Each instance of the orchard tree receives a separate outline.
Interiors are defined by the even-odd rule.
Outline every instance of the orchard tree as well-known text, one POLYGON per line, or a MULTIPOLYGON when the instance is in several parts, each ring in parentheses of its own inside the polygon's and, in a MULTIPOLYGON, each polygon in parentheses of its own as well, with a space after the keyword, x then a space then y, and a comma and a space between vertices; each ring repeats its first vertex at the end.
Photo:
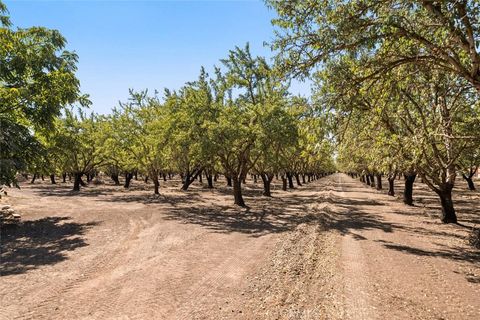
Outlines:
POLYGON ((480 57, 478 44, 480 40, 480 3, 474 0, 456 1, 451 0, 439 1, 428 0, 415 2, 404 0, 373 1, 369 0, 349 1, 292 0, 288 1, 267 0, 267 5, 278 13, 278 17, 271 22, 277 27, 276 36, 272 46, 278 53, 278 59, 288 72, 306 75, 314 67, 320 66, 324 62, 344 56, 354 57, 370 68, 370 74, 354 75, 358 81, 381 76, 401 66, 412 65, 439 69, 443 72, 466 80, 480 91, 480 57))
POLYGON ((51 130, 56 119, 60 114, 62 109, 71 104, 78 102, 84 105, 88 104, 87 97, 80 94, 79 81, 75 76, 77 59, 76 54, 64 50, 67 40, 56 30, 52 30, 41 27, 14 30, 11 26, 6 6, 0 2, 0 125, 2 129, 0 135, 0 184, 16 184, 15 177, 16 172, 24 170, 40 155, 41 144, 37 140, 33 133, 37 130, 51 130))

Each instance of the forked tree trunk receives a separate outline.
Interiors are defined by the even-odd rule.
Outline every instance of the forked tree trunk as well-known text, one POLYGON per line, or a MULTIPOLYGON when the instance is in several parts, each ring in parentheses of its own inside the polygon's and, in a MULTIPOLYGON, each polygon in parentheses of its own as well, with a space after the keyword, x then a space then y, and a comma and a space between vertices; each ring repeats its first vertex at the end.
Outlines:
POLYGON ((392 175, 394 176, 390 175, 389 174, 388 179, 389 187, 388 194, 389 196, 393 196, 395 195, 394 184, 396 176, 396 174, 392 175))
POLYGON ((442 214, 441 221, 444 223, 457 223, 457 218, 454 207, 452 198, 452 194, 453 184, 451 183, 446 183, 440 187, 437 191, 438 196, 439 195, 441 202, 442 210, 442 214))
POLYGON ((199 170, 197 170, 192 173, 188 171, 185 174, 183 184, 181 189, 185 191, 187 191, 189 187, 198 176, 202 172, 199 170))
POLYGON ((235 204, 241 207, 245 207, 246 206, 242 195, 241 184, 241 179, 237 178, 238 177, 233 177, 233 184, 234 202, 235 204))
POLYGON ((262 179, 264 188, 263 193, 264 196, 271 197, 271 182, 273 178, 273 175, 270 175, 263 173, 261 175, 260 173, 261 179, 262 179))
POLYGON ((51 184, 56 184, 55 177, 55 175, 53 174, 50 175, 51 184))
POLYGON ((413 206, 413 186, 415 181, 416 175, 417 174, 404 174, 405 182, 404 195, 403 202, 408 205, 413 206))
POLYGON ((382 190, 382 176, 381 174, 377 174, 376 177, 376 189, 378 190, 382 190))
POLYGON ((473 191, 476 190, 474 183, 472 177, 473 179, 473 174, 466 176, 468 175, 462 174, 462 176, 466 181, 468 185, 469 190, 473 191))

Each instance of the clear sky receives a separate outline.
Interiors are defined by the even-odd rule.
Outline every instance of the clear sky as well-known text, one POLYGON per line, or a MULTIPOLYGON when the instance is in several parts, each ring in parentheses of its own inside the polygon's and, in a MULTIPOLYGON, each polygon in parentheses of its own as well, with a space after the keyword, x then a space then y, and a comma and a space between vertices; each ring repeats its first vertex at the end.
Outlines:
MULTIPOLYGON (((155 88, 162 92, 164 88, 177 89, 187 81, 195 80, 202 65, 211 71, 214 64, 219 64, 219 59, 226 57, 230 49, 250 43, 252 53, 256 55, 272 56, 271 51, 263 43, 272 39, 273 31, 270 21, 274 14, 260 1, 87 1, 4 1, 9 10, 13 25, 19 27, 42 26, 59 30, 68 40, 68 49, 76 52, 79 56, 79 69, 77 75, 81 82, 82 91, 89 94, 93 103, 92 110, 101 113, 107 113, 119 102, 127 99, 129 87, 138 90, 148 88, 152 93, 155 88)), ((306 83, 296 83, 291 88, 293 93, 308 94, 310 89, 306 83)))

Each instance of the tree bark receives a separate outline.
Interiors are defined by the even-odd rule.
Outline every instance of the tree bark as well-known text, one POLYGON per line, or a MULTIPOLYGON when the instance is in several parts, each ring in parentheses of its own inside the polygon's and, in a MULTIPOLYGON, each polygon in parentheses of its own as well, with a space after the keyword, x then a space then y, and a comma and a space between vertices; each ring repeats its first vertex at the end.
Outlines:
POLYGON ((55 178, 55 174, 51 174, 50 176, 51 184, 56 184, 55 178))
POLYGON ((77 192, 80 191, 80 186, 84 184, 81 183, 83 182, 81 178, 83 174, 84 173, 80 173, 76 172, 74 174, 74 182, 73 191, 77 192))
POLYGON ((154 174, 153 176, 152 174, 152 178, 154 185, 154 194, 157 195, 159 194, 159 190, 160 184, 158 177, 158 174, 154 174))
POLYGON ((214 188, 213 183, 213 176, 210 174, 206 174, 206 175, 208 186, 209 189, 213 189, 214 188))
POLYGON ((287 173, 288 182, 288 186, 290 189, 294 189, 293 178, 291 173, 287 173))
POLYGON ((405 181, 405 185, 403 202, 409 206, 413 206, 413 186, 415 181, 416 175, 417 174, 404 174, 405 181))
POLYGON ((265 173, 260 174, 260 175, 263 182, 264 189, 263 194, 264 196, 271 197, 271 187, 270 189, 272 178, 273 180, 273 175, 268 175, 265 173))
POLYGON ((457 218, 454 207, 452 198, 452 194, 453 184, 451 183, 446 183, 441 186, 437 193, 440 197, 442 209, 442 214, 441 221, 444 223, 457 223, 457 218))
POLYGON ((476 190, 472 177, 474 176, 472 175, 470 175, 468 176, 464 174, 462 174, 462 176, 466 181, 468 185, 469 190, 473 191, 476 190))
POLYGON ((296 181, 298 186, 302 186, 302 182, 301 184, 299 174, 295 174, 296 181))
POLYGON ((125 179, 124 188, 129 188, 131 180, 132 180, 133 176, 133 174, 131 173, 125 173, 125 179))
POLYGON ((120 183, 118 173, 114 173, 110 175, 111 178, 115 185, 120 185, 120 183))
POLYGON ((198 175, 201 174, 201 170, 197 170, 192 173, 188 171, 185 174, 183 184, 181 189, 185 191, 187 191, 189 187, 194 181, 196 178, 197 180, 198 175))
POLYGON ((381 174, 377 174, 376 177, 376 189, 378 190, 382 190, 382 176, 381 174))
POLYGON ((395 195, 394 184, 396 176, 396 174, 392 175, 394 176, 390 175, 389 174, 388 179, 389 187, 388 194, 389 196, 393 196, 395 195))
POLYGON ((375 188, 375 182, 374 175, 372 174, 370 174, 370 186, 373 188, 375 188))
POLYGON ((287 179, 284 174, 283 176, 282 174, 281 180, 282 178, 282 189, 283 191, 287 191, 287 179))
POLYGON ((241 207, 245 207, 246 206, 242 195, 241 184, 241 179, 237 178, 238 177, 233 177, 233 184, 234 202, 235 204, 241 207))

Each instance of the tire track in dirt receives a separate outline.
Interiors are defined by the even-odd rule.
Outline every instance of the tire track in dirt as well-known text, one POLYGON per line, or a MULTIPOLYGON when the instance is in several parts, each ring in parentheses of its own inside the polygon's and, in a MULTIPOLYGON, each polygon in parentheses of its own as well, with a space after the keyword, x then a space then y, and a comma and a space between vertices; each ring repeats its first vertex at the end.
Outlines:
MULTIPOLYGON (((97 278, 114 268, 123 262, 120 257, 131 245, 132 240, 136 238, 140 230, 141 221, 133 220, 129 220, 130 227, 129 234, 110 252, 106 254, 101 254, 94 259, 92 264, 90 264, 87 268, 80 271, 77 277, 60 286, 54 287, 48 292, 48 297, 44 299, 35 306, 24 313, 14 318, 15 319, 41 319, 45 314, 49 314, 48 310, 57 310, 59 306, 63 306, 64 298, 70 294, 70 292, 77 290, 93 279, 97 278)), ((49 315, 48 319, 52 319, 52 315, 49 315)))

